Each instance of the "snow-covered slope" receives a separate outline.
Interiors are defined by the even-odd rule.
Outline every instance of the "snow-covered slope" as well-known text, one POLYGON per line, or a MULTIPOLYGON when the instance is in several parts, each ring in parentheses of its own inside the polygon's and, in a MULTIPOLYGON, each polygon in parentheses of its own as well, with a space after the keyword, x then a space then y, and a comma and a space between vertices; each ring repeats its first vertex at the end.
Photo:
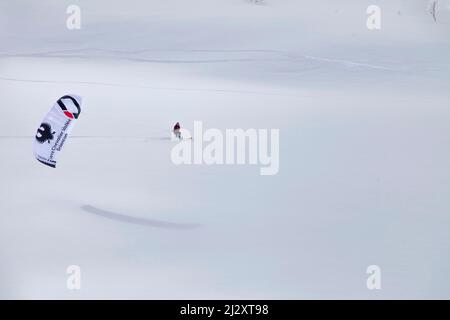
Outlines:
POLYGON ((450 2, 441 0, 437 24, 426 11, 427 1, 324 1, 266 0, 262 6, 242 0, 19 1, 0 0, 0 298, 448 298, 449 237, 450 138, 450 2), (280 174, 261 177, 257 166, 174 166, 169 155, 174 144, 168 140, 170 128, 177 120, 190 130, 195 120, 202 120, 206 128, 280 128, 280 174), (83 96, 83 112, 56 170, 44 167, 32 157, 31 146, 37 125, 56 99, 69 92, 83 96), (375 264, 382 268, 382 291, 369 291, 366 287, 366 267, 375 264), (82 272, 82 290, 70 292, 66 287, 68 265, 80 265, 82 272), (66 29, 66 8, 74 3, 81 8, 82 26, 79 31, 66 29), (375 3, 382 9, 381 30, 368 31, 366 8, 375 3))

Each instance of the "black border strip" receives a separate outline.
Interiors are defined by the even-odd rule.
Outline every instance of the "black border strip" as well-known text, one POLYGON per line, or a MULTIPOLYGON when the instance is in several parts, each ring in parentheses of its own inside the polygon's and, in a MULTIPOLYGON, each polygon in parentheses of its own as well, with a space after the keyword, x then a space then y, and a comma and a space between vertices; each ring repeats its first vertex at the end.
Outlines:
MULTIPOLYGON (((3 311, 9 307, 16 317, 24 312, 30 312, 35 317, 37 313, 41 313, 47 318, 51 318, 52 313, 56 319, 60 319, 62 313, 66 317, 75 319, 86 318, 86 314, 92 315, 98 313, 101 319, 111 315, 112 318, 131 319, 133 315, 138 319, 145 315, 144 319, 197 320, 208 319, 212 320, 219 319, 235 320, 246 319, 262 320, 295 319, 323 319, 335 319, 339 318, 372 319, 382 320, 394 317, 401 319, 418 317, 429 318, 432 309, 434 313, 441 307, 443 312, 448 311, 449 301, 362 300, 228 300, 138 300, 78 300, 66 301, 62 300, 54 301, 49 300, 19 301, 0 302, 3 311), (226 305, 234 305, 233 310, 238 311, 237 305, 268 305, 268 314, 254 312, 251 314, 225 314, 226 305), (205 314, 182 314, 182 307, 214 307, 215 311, 211 317, 205 314), (27 306, 21 307, 22 304, 27 306)), ((72 298, 76 300, 79 295, 73 292, 72 298)), ((70 299, 70 294, 63 296, 70 299)))

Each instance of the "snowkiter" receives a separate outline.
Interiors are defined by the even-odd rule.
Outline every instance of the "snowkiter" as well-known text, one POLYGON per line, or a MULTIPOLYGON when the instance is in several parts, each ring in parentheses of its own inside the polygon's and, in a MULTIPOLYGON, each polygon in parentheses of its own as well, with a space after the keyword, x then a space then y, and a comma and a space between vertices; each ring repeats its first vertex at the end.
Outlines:
POLYGON ((174 132, 175 137, 181 140, 181 127, 179 123, 180 122, 177 122, 174 127, 173 130, 173 134, 174 132))

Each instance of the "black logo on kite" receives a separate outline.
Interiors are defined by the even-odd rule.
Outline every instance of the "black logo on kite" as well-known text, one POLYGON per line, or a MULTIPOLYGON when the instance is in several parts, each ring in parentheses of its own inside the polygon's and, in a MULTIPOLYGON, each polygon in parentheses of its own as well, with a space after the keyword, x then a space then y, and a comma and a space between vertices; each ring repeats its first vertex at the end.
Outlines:
POLYGON ((52 132, 51 126, 50 125, 46 123, 42 123, 38 130, 37 129, 36 140, 41 144, 47 141, 49 144, 51 139, 52 141, 54 138, 54 134, 57 132, 52 132))
POLYGON ((61 97, 57 102, 60 107, 65 115, 69 118, 72 119, 78 119, 80 112, 81 114, 81 109, 79 104, 78 104, 77 100, 72 97, 68 95, 61 97), (75 107, 77 108, 77 112, 75 113, 69 111, 63 102, 62 99, 67 99, 71 100, 75 107))

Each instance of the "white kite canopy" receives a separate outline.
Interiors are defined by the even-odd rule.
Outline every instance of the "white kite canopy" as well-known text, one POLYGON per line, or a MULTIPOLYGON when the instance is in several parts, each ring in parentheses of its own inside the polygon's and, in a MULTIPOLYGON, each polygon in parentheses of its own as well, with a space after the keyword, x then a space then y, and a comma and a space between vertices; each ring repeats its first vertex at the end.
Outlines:
POLYGON ((38 129, 34 140, 33 149, 34 154, 37 160, 46 165, 55 168, 57 163, 57 159, 71 131, 81 112, 81 97, 74 95, 65 95, 58 100, 44 118, 38 129))

